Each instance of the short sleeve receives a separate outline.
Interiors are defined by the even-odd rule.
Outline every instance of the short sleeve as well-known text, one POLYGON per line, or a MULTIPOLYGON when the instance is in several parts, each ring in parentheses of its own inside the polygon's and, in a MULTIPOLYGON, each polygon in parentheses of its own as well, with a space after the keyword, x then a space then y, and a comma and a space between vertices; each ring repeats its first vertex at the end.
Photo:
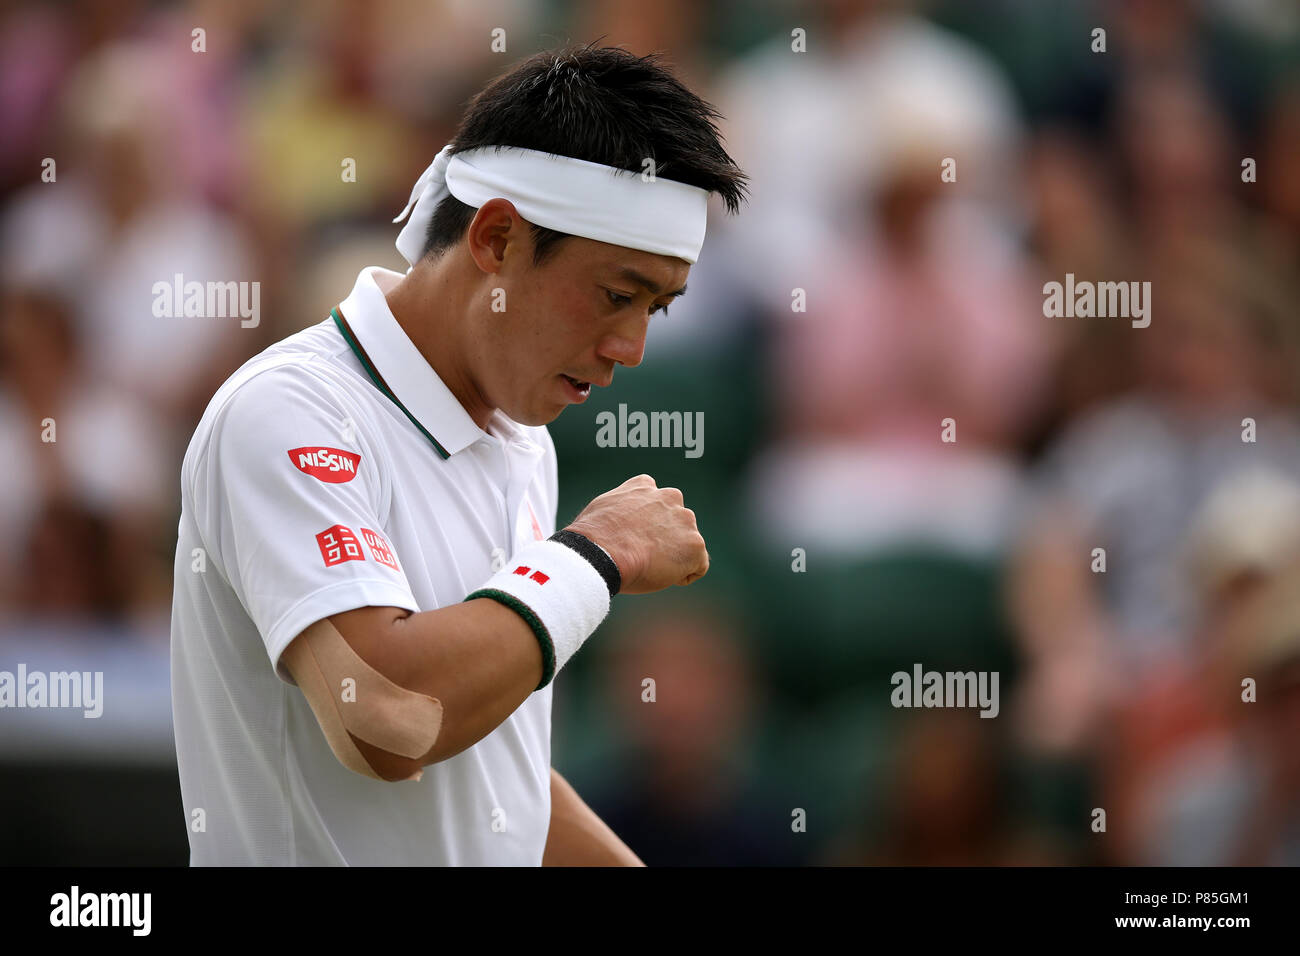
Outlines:
POLYGON ((361 414, 331 382, 301 365, 271 367, 241 385, 215 418, 206 456, 195 468, 194 491, 204 539, 264 641, 269 658, 283 680, 289 677, 279 666, 279 655, 298 633, 323 617, 365 606, 392 606, 419 611, 400 560, 384 527, 384 487, 374 442, 368 439, 361 414))

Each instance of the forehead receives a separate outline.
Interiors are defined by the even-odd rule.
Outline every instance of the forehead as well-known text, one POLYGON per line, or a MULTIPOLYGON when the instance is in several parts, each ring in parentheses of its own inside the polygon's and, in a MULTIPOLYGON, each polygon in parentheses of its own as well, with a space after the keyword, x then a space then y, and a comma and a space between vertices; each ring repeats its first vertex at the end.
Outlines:
POLYGON ((562 254, 556 258, 575 270, 617 278, 624 269, 635 272, 657 284, 663 292, 674 290, 683 285, 690 270, 690 263, 676 257, 632 249, 582 237, 574 237, 561 244, 562 254))

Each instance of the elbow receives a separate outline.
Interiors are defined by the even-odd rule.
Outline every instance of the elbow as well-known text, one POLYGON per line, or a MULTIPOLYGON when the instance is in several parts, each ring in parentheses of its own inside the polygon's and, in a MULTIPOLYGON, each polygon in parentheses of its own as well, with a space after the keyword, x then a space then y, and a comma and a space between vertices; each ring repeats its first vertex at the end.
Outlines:
POLYGON ((443 710, 440 700, 404 688, 367 663, 343 637, 327 617, 308 628, 285 649, 281 657, 311 709, 333 753, 343 766, 361 775, 387 782, 418 780, 425 765, 433 761, 442 732, 443 710))
POLYGON ((375 746, 351 735, 354 743, 361 755, 369 766, 380 779, 386 782, 396 783, 419 779, 425 765, 437 761, 429 758, 433 751, 418 758, 409 758, 375 746))

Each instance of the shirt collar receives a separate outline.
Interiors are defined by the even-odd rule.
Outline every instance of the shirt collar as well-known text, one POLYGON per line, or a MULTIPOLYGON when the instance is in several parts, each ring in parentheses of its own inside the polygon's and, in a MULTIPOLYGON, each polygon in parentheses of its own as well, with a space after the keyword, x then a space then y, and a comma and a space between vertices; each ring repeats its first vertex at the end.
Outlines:
MULTIPOLYGON (((402 279, 401 274, 377 266, 362 270, 352 291, 336 310, 341 314, 346 328, 339 327, 378 388, 386 392, 433 443, 444 459, 481 440, 492 437, 479 427, 405 333, 387 305, 384 290, 402 279)), ((507 441, 527 440, 522 428, 496 409, 491 417, 507 441)))

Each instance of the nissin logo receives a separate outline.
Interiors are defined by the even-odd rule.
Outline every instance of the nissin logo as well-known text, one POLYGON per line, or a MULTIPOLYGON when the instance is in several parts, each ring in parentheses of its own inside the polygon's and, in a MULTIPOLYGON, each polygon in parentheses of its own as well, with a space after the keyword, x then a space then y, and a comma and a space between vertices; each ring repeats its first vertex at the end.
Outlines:
POLYGON ((289 458, 300 471, 327 483, 342 483, 350 481, 354 476, 361 457, 359 454, 329 447, 304 447, 288 450, 289 458))

